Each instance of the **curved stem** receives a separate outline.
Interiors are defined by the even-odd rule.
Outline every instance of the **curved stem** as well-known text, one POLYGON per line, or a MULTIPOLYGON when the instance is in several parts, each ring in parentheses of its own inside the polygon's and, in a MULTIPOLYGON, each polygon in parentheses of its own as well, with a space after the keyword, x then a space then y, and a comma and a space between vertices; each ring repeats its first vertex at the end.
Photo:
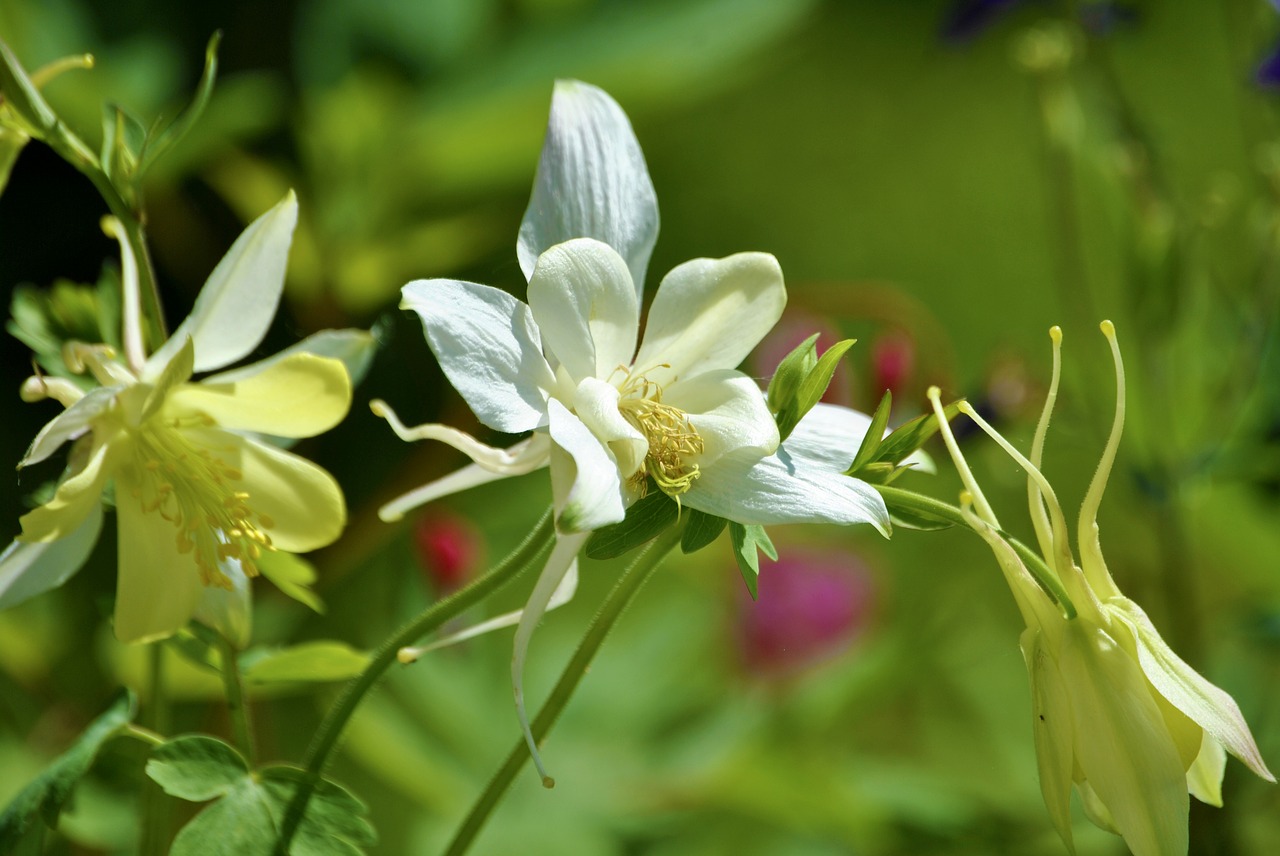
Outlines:
POLYGON ((545 552, 554 533, 551 512, 548 511, 520 545, 495 566, 492 571, 446 598, 432 604, 383 642, 364 671, 351 681, 320 723, 307 754, 305 775, 286 810, 275 852, 281 856, 289 853, 289 845, 305 813, 307 805, 323 770, 347 723, 363 699, 397 659, 398 650, 413 643, 516 578, 545 552))
MULTIPOLYGON (((634 597, 679 540, 682 527, 673 526, 657 538, 632 561, 604 601, 547 700, 533 721, 531 729, 536 741, 544 739, 581 681, 604 640, 634 597)), ((462 823, 446 851, 447 856, 460 856, 468 849, 519 772, 532 757, 522 736, 515 743, 502 766, 490 781, 462 823)))
MULTIPOLYGON (((886 500, 894 504, 970 529, 959 507, 911 491, 886 485, 872 485, 886 500)), ((1041 556, 1022 542, 997 528, 997 532, 1018 554, 1034 577, 1054 598, 1062 608, 1067 618, 1074 618, 1077 614, 1073 603, 1057 577, 1050 569, 1041 556)))

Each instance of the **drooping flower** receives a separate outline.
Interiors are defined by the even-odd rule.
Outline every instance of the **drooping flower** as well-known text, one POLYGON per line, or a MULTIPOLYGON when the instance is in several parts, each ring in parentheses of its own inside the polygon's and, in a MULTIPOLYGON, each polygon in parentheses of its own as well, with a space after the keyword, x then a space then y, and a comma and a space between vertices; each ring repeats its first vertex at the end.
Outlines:
MULTIPOLYGON (((516 250, 529 284, 527 304, 493 287, 444 279, 417 281, 404 286, 402 305, 421 316, 428 342, 449 379, 485 426, 504 433, 533 433, 507 449, 490 447, 451 427, 431 424, 407 429, 384 402, 373 404, 404 440, 432 439, 449 443, 476 463, 390 503, 380 513, 389 521, 421 503, 476 485, 549 466, 557 533, 556 545, 519 619, 513 659, 513 683, 521 722, 525 725, 521 674, 529 637, 552 598, 576 581, 576 557, 592 530, 622 520, 629 505, 649 490, 662 490, 684 506, 744 523, 869 522, 887 531, 887 513, 876 491, 850 477, 806 484, 779 460, 779 431, 758 385, 735 368, 778 320, 787 299, 780 269, 772 255, 745 252, 722 259, 697 259, 678 266, 662 279, 640 337, 640 307, 646 269, 659 227, 656 199, 638 142, 622 109, 603 91, 582 83, 562 80, 555 89, 547 137, 516 250)), ((860 436, 841 438, 842 446, 856 448, 860 436)))
POLYGON ((1100 464, 1082 503, 1077 531, 1078 564, 1074 557, 1062 508, 1039 466, 1060 375, 1060 330, 1052 328, 1055 369, 1028 460, 964 403, 960 407, 1027 472, 1030 513, 1050 580, 1037 580, 999 530, 999 523, 974 480, 942 416, 936 388, 929 391, 948 447, 967 487, 965 518, 994 552, 1027 625, 1020 640, 1032 690, 1033 723, 1042 792, 1053 823, 1071 849, 1070 796, 1073 784, 1091 821, 1122 836, 1136 856, 1163 856, 1187 852, 1189 794, 1209 804, 1221 805, 1221 784, 1227 752, 1242 760, 1256 775, 1274 782, 1235 700, 1176 656, 1139 606, 1120 592, 1103 559, 1096 517, 1119 443, 1124 421, 1124 372, 1112 324, 1104 321, 1101 328, 1110 343, 1117 373, 1116 418, 1100 464), (1042 583, 1060 592, 1055 601, 1042 583))
MULTIPOLYGON (((22 517, 22 533, 0 558, 0 608, 62 583, 84 563, 100 529, 102 494, 113 484, 119 538, 115 634, 125 642, 159 639, 178 631, 199 609, 214 615, 247 611, 247 598, 234 594, 238 575, 257 576, 262 553, 278 549, 303 553, 334 541, 346 522, 344 496, 331 476, 317 466, 256 437, 260 434, 283 438, 307 437, 328 430, 345 416, 351 401, 351 380, 342 360, 324 355, 349 356, 368 335, 355 331, 326 331, 263 361, 193 381, 193 373, 219 369, 244 357, 262 341, 278 305, 297 208, 293 193, 249 226, 210 275, 191 313, 169 340, 148 357, 142 341, 136 261, 121 237, 124 296, 124 354, 102 344, 67 343, 64 356, 71 371, 90 374, 99 384, 86 393, 68 379, 35 375, 23 385, 25 400, 56 399, 67 408, 41 430, 19 466, 28 466, 47 459, 68 441, 73 441, 68 472, 49 501, 22 517), (227 590, 230 597, 201 604, 202 592, 211 587, 227 590)), ((242 638, 243 615, 222 622, 242 638)))

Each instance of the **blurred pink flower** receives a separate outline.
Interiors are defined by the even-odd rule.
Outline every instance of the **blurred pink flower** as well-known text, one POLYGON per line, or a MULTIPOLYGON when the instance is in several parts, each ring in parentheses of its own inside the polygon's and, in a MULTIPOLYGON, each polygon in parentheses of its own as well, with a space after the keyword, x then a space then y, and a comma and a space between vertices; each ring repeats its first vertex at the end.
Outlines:
POLYGON ((472 575, 481 558, 483 545, 480 537, 468 519, 454 515, 438 513, 422 517, 415 525, 413 532, 414 545, 419 562, 430 580, 440 593, 449 593, 462 586, 472 575))
POLYGON ((866 627, 876 598, 869 567, 853 553, 837 550, 791 550, 780 560, 761 569, 756 602, 742 588, 736 629, 743 661, 751 673, 773 678, 792 674, 846 650, 866 627))
POLYGON ((915 375, 916 349, 914 341, 911 336, 901 330, 891 330, 876 337, 872 345, 872 400, 877 403, 885 390, 891 391, 896 401, 901 399, 915 375))

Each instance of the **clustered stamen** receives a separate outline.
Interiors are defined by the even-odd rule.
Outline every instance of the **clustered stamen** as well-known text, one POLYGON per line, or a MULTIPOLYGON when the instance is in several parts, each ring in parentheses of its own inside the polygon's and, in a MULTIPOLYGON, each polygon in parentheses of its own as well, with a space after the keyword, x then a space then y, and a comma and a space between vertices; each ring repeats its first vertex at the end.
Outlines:
POLYGON ((628 377, 621 390, 622 396, 618 404, 621 414, 644 435, 648 442, 648 450, 643 467, 630 477, 629 484, 643 493, 650 476, 664 493, 677 497, 688 491, 699 474, 699 465, 687 460, 704 452, 704 443, 684 411, 661 402, 661 386, 640 375, 628 377))
POLYGON ((266 531, 275 525, 271 517, 254 511, 249 504, 250 494, 235 487, 244 476, 209 449, 193 444, 183 434, 182 428, 214 424, 205 416, 195 416, 147 425, 137 432, 134 453, 139 477, 133 495, 146 513, 155 512, 177 528, 176 541, 179 554, 192 553, 204 585, 231 590, 233 581, 221 570, 220 563, 230 558, 239 561, 246 577, 258 576, 257 562, 263 552, 276 549, 266 531))

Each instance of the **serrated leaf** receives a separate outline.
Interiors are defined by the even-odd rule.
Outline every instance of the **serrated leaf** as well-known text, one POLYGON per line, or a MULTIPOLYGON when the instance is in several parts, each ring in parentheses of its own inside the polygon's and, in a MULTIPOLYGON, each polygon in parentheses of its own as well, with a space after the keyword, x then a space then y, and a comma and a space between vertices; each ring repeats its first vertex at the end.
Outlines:
MULTIPOLYGON (((329 780, 322 780, 311 795, 304 818, 298 829, 290 848, 292 856, 326 856, 337 852, 359 854, 361 846, 371 846, 377 843, 377 833, 366 818, 367 808, 361 801, 341 786, 329 780)), ((298 767, 275 765, 259 770, 260 779, 277 818, 283 818, 285 809, 306 773, 298 767)))
POLYGON ((75 785, 89 769, 103 744, 117 734, 122 726, 132 721, 136 711, 135 697, 127 692, 114 702, 108 710, 95 719, 68 749, 48 766, 39 777, 30 783, 13 799, 0 816, 0 852, 11 852, 39 814, 50 828, 56 827, 60 813, 75 785))
MULTIPOLYGON (((905 423, 883 440, 875 457, 875 462, 884 462, 896 464, 920 448, 938 429, 938 423, 934 413, 925 413, 905 423)), ((959 413, 958 402, 952 402, 943 409, 948 422, 959 413)))
POLYGON ((147 140, 141 149, 137 172, 139 178, 167 151, 179 142, 187 135, 203 113, 211 96, 217 74, 217 49, 221 39, 221 31, 214 33, 207 44, 204 69, 191 102, 181 115, 160 132, 147 140))
POLYGON ((874 460, 883 440, 889 417, 892 403, 892 395, 890 390, 886 390, 872 417, 871 423, 847 472, 851 474, 859 472, 864 466, 874 460))
POLYGON ((168 794, 189 801, 202 802, 226 795, 248 775, 249 770, 247 762, 235 748, 216 738, 204 735, 188 735, 174 738, 153 749, 145 768, 146 774, 168 794))
POLYGON ((594 531, 585 545, 586 555, 594 559, 607 559, 622 555, 652 539, 678 520, 681 510, 674 500, 660 490, 650 489, 648 493, 629 508, 623 521, 594 531))
POLYGON ((249 651, 240 658, 243 679, 250 684, 314 682, 328 682, 346 680, 360 674, 368 665, 370 656, 344 643, 330 640, 318 640, 276 650, 249 651))
POLYGON ((767 392, 767 402, 771 412, 777 414, 783 411, 794 399, 802 381, 817 364, 816 342, 820 334, 814 333, 792 351, 779 363, 769 384, 767 392))
POLYGON ((689 554, 701 549, 715 541, 723 531, 728 522, 725 518, 709 514, 696 510, 690 510, 685 512, 686 517, 685 528, 682 534, 681 549, 683 553, 689 554))
POLYGON ((758 597, 759 553, 762 552, 774 561, 778 558, 776 549, 762 526, 752 524, 746 525, 731 521, 728 526, 735 559, 753 601, 758 597))

